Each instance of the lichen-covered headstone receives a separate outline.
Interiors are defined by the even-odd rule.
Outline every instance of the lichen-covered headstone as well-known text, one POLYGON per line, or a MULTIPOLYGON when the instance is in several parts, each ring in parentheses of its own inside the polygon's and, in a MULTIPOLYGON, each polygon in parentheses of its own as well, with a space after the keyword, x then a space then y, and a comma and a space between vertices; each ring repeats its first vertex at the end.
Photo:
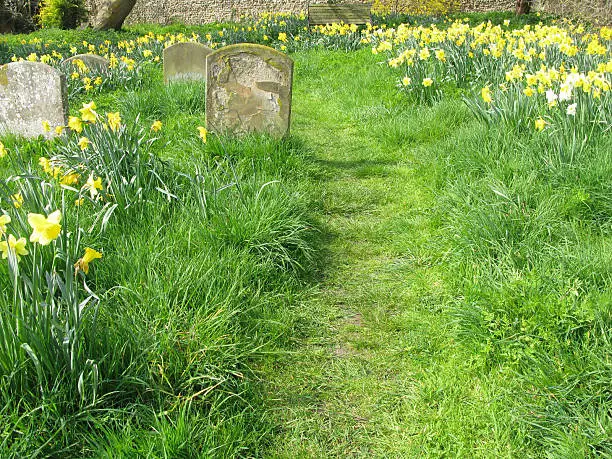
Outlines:
POLYGON ((166 83, 173 81, 190 80, 206 80, 206 57, 214 51, 203 44, 188 42, 183 43, 177 43, 164 49, 163 54, 164 79, 166 83))
POLYGON ((43 63, 23 61, 11 63, 0 66, 0 133, 12 133, 28 137, 35 137, 42 134, 49 138, 54 135, 54 128, 58 126, 65 126, 67 122, 68 107, 65 77, 57 70, 43 63), (50 132, 45 132, 43 125, 44 121, 48 122, 51 128, 50 132))
POLYGON ((101 56, 96 55, 92 54, 79 54, 66 59, 61 63, 65 65, 67 64, 71 64, 74 66, 78 66, 77 61, 81 61, 87 69, 96 73, 102 73, 108 70, 110 64, 109 60, 101 56))
POLYGON ((267 133, 279 137, 288 134, 290 126, 293 68, 293 61, 285 55, 271 48, 253 44, 238 44, 224 47, 210 54, 207 59, 207 82, 206 115, 207 129, 212 132, 223 133, 231 133, 239 135, 251 132, 267 133))

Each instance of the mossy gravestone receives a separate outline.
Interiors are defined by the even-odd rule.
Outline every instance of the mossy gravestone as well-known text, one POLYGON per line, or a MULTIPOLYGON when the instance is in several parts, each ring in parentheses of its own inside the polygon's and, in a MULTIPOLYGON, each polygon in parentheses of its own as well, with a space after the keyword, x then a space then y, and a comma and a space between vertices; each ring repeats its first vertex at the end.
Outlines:
POLYGON ((204 45, 197 43, 186 42, 175 44, 164 49, 163 54, 164 81, 167 83, 172 81, 191 80, 206 80, 206 62, 207 56, 211 54, 213 50, 204 45))
POLYGON ((207 56, 207 67, 206 121, 209 132, 228 133, 239 135, 251 132, 267 133, 280 138, 288 133, 290 126, 293 68, 293 61, 285 55, 271 48, 253 44, 238 44, 221 48, 207 56))
POLYGON ((0 67, 0 133, 11 133, 28 137, 35 137, 42 134, 47 137, 55 135, 54 128, 58 126, 65 126, 67 122, 68 104, 65 77, 57 70, 43 63, 25 61, 10 63, 0 67), (46 132, 43 128, 43 121, 48 122, 51 128, 50 132, 46 132))
POLYGON ((77 66, 76 61, 81 61, 87 68, 90 72, 92 71, 98 74, 108 71, 110 63, 108 59, 97 55, 91 54, 79 54, 66 59, 62 63, 63 65, 72 64, 73 66, 77 66))

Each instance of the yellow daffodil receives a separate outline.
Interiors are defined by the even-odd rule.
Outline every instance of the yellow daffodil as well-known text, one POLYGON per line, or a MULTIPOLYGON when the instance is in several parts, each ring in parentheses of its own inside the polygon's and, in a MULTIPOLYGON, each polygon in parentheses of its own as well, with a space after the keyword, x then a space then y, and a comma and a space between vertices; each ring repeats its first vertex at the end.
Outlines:
POLYGON ((60 223, 62 216, 60 211, 56 210, 47 217, 41 214, 29 213, 28 216, 28 222, 33 229, 30 239, 31 242, 37 242, 42 245, 47 245, 59 236, 61 229, 60 223))
POLYGON ((91 141, 86 137, 80 137, 78 144, 81 150, 83 151, 88 148, 88 147, 91 143, 91 141))
POLYGON ((7 149, 6 148, 2 142, 0 142, 0 158, 1 158, 5 157, 8 153, 7 149))
POLYGON ((422 82, 422 85, 425 87, 429 87, 433 85, 433 80, 430 78, 424 78, 422 82))
POLYGON ((96 109, 96 105, 93 101, 87 104, 83 104, 83 108, 79 109, 81 116, 82 120, 86 122, 95 123, 97 119, 97 114, 94 110, 96 109))
POLYGON ((94 180, 94 175, 91 173, 86 183, 83 185, 82 190, 89 191, 91 199, 93 199, 99 194, 97 190, 102 190, 102 181, 101 176, 94 180))
POLYGON ((151 126, 151 130, 155 131, 153 132, 158 132, 162 127, 162 122, 158 120, 155 120, 151 126))
POLYGON ((56 126, 55 128, 55 132, 57 136, 62 135, 63 132, 65 128, 65 126, 56 126))
POLYGON ((3 235, 6 231, 6 225, 11 222, 11 218, 9 215, 5 214, 4 213, 1 217, 0 215, 0 236, 3 235))
POLYGON ((115 132, 120 128, 121 124, 121 119, 120 114, 119 112, 111 113, 107 113, 107 115, 108 125, 113 132, 115 132))
POLYGON ((72 130, 80 134, 83 130, 83 125, 82 120, 78 117, 70 116, 69 118, 68 127, 72 130))
POLYGON ((491 96, 491 91, 489 87, 487 86, 485 87, 483 87, 481 91, 481 96, 484 102, 488 104, 492 103, 493 100, 491 96))
POLYGON ((21 193, 22 192, 19 192, 12 195, 11 194, 11 199, 14 207, 17 209, 21 207, 23 205, 24 199, 21 193))
POLYGON ((61 184, 69 186, 72 185, 77 184, 80 177, 80 175, 74 171, 70 171, 69 173, 63 175, 63 176, 60 181, 61 184))
POLYGON ((207 129, 201 126, 197 128, 199 133, 199 135, 203 142, 206 143, 207 141, 207 136, 208 132, 207 129))
POLYGON ((535 90, 531 87, 529 86, 523 90, 523 92, 527 97, 531 97, 535 94, 535 90))
POLYGON ((0 250, 2 253, 2 258, 4 259, 8 258, 10 251, 16 256, 17 261, 20 261, 22 255, 26 255, 30 252, 25 248, 27 242, 24 236, 18 239, 13 235, 11 233, 8 237, 8 241, 0 241, 0 250))
POLYGON ((535 128, 537 131, 541 131, 545 129, 546 124, 547 124, 545 120, 540 117, 535 122, 535 128))
POLYGON ((411 83, 411 78, 407 77, 409 76, 404 76, 402 80, 402 85, 405 86, 409 86, 411 83))
POLYGON ((80 270, 87 274, 88 274, 89 270, 89 265, 93 260, 102 258, 102 253, 88 247, 86 247, 84 256, 77 261, 74 266, 77 273, 80 270))
POLYGON ((48 121, 44 120, 42 122, 43 131, 46 132, 50 132, 51 128, 51 127, 48 121))

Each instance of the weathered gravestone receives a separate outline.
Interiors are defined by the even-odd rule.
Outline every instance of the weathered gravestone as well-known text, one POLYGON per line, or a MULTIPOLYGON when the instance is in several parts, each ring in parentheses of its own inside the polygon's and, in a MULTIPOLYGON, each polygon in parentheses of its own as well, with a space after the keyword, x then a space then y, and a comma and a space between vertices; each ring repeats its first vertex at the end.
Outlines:
POLYGON ((285 55, 271 48, 253 44, 238 44, 221 48, 208 56, 207 65, 206 123, 209 131, 223 133, 243 134, 249 132, 261 132, 280 137, 288 134, 290 126, 293 68, 293 61, 285 55))
POLYGON ((67 122, 68 104, 65 77, 57 70, 43 63, 22 61, 7 64, 0 67, 0 132, 4 133, 8 132, 27 137, 35 137, 42 134, 49 138, 54 135, 54 128, 58 126, 65 126, 67 122), (45 132, 43 128, 43 121, 47 121, 51 128, 51 132, 45 132))
POLYGON ((164 79, 166 83, 171 81, 190 80, 206 80, 206 57, 211 54, 213 50, 204 45, 197 43, 185 42, 175 44, 164 49, 163 54, 164 79))
POLYGON ((103 57, 92 54, 79 54, 66 59, 61 64, 71 64, 77 67, 76 61, 80 61, 91 71, 98 73, 102 73, 108 70, 110 64, 109 60, 103 57))

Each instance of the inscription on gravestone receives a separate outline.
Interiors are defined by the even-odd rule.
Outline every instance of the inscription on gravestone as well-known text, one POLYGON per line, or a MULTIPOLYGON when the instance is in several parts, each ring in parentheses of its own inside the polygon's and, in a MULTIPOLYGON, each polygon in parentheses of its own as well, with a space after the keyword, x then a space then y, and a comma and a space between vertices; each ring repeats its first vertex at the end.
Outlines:
POLYGON ((22 61, 0 66, 0 133, 12 133, 29 137, 35 137, 42 134, 47 137, 54 136, 54 127, 67 125, 68 107, 65 77, 57 70, 43 63, 22 61), (42 121, 47 121, 51 128, 51 132, 44 132, 42 121))
POLYGON ((293 61, 285 55, 271 48, 253 44, 238 44, 224 47, 210 54, 207 59, 206 123, 209 131, 223 133, 244 134, 250 132, 266 133, 279 137, 288 134, 290 126, 293 68, 293 61))
POLYGON ((206 57, 214 51, 203 44, 187 42, 175 44, 164 49, 163 54, 164 80, 167 83, 172 81, 191 80, 206 80, 206 57))

